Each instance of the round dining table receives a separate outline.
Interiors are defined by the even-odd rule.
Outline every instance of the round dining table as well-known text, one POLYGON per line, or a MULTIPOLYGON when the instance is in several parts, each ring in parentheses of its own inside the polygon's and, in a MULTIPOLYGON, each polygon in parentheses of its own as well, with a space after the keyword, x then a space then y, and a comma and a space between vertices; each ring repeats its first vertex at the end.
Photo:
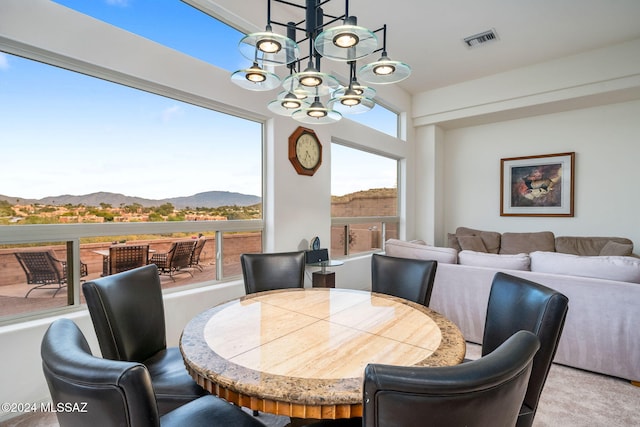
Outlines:
POLYGON ((184 328, 180 341, 180 347, 188 372, 203 388, 237 405, 264 412, 304 419, 336 419, 362 416, 362 392, 364 368, 370 363, 410 366, 446 366, 462 363, 465 353, 465 341, 457 326, 440 314, 422 305, 394 296, 357 290, 326 288, 297 288, 254 293, 209 309, 196 316, 184 328))

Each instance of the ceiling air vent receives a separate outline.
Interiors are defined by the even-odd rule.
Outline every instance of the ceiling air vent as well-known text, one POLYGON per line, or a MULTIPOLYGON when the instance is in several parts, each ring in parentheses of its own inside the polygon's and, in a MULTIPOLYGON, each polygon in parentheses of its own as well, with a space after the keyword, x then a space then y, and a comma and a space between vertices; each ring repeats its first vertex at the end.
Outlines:
POLYGON ((479 46, 479 45, 498 40, 498 36, 494 29, 490 29, 490 30, 474 35, 464 38, 463 40, 466 45, 471 48, 479 46))

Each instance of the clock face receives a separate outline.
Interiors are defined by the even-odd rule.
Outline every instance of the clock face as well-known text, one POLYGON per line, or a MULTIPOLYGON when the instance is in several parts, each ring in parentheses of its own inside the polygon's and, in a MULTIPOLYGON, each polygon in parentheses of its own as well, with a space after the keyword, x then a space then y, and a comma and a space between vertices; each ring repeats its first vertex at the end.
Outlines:
POLYGON ((298 139, 296 145, 296 156, 301 165, 306 169, 313 169, 317 165, 320 160, 320 147, 313 135, 304 132, 298 139))
POLYGON ((313 176, 320 166, 322 162, 322 146, 315 133, 312 129, 299 126, 288 138, 288 157, 291 163, 298 174, 308 176, 313 176))

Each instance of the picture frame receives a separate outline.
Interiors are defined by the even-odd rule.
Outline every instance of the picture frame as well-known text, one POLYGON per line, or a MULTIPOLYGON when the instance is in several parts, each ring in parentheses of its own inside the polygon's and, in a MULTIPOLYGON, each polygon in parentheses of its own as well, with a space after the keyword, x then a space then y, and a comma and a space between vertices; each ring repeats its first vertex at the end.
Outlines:
POLYGON ((507 216, 574 217, 575 152, 562 153, 508 158, 501 158, 501 188, 500 216, 507 216))

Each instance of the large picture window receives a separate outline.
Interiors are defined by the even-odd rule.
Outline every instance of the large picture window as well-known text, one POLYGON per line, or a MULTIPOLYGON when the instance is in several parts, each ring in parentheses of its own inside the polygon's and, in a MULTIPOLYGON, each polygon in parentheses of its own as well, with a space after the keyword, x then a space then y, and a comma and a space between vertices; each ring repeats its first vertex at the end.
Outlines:
POLYGON ((0 320, 82 304, 78 283, 112 273, 110 248, 118 246, 145 246, 148 253, 143 262, 156 263, 162 271, 161 282, 164 289, 215 281, 239 275, 239 254, 245 251, 260 251, 262 244, 262 124, 256 122, 8 54, 0 53, 0 114, 3 118, 0 137, 3 142, 3 166, 0 170, 0 263, 4 267, 0 285, 0 320), (170 252, 174 242, 207 242, 197 259, 181 266, 171 265, 162 266, 161 258, 170 252), (47 277, 34 273, 47 266, 47 277), (51 241, 42 241, 42 234, 56 237, 51 241))

